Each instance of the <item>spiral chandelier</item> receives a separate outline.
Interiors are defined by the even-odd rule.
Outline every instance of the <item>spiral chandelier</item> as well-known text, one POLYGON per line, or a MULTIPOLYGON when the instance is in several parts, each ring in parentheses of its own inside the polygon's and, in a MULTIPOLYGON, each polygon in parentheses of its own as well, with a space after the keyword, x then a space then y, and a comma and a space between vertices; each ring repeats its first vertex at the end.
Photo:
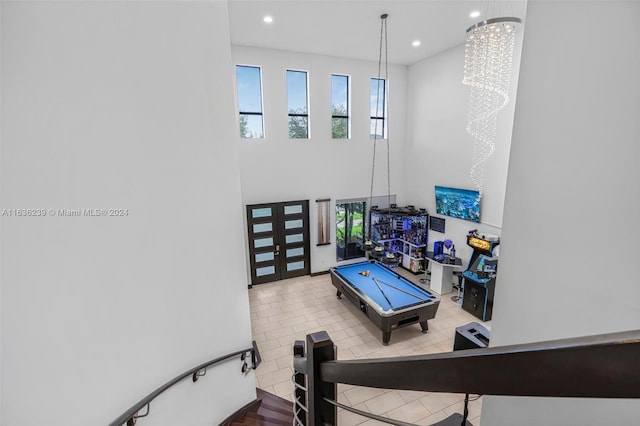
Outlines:
POLYGON ((515 37, 515 25, 521 23, 521 19, 514 17, 500 17, 479 22, 467 29, 467 40, 465 46, 465 61, 463 83, 471 87, 467 128, 468 133, 475 137, 471 171, 471 178, 482 197, 484 189, 484 176, 485 162, 494 153, 498 112, 505 107, 509 100, 509 93, 513 64, 513 57, 515 37))

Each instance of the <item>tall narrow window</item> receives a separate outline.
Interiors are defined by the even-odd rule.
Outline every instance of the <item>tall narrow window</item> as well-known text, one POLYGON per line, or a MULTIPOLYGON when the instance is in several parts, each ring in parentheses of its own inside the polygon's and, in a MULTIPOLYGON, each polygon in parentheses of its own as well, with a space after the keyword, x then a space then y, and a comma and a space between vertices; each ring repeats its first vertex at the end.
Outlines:
POLYGON ((264 134, 261 77, 261 68, 253 66, 245 66, 237 65, 236 70, 237 90, 238 94, 240 134, 242 138, 263 138, 264 134))
POLYGON ((364 201, 352 202, 342 202, 338 201, 336 204, 336 260, 338 261, 356 258, 360 257, 364 257, 364 253, 358 243, 363 240, 365 232, 365 220, 364 215, 366 211, 366 204, 364 201))
POLYGON ((307 72, 303 71, 297 71, 287 70, 288 106, 289 124, 289 138, 308 138, 309 134, 308 105, 307 72))
POLYGON ((373 78, 371 80, 370 105, 370 116, 371 120, 370 129, 370 136, 372 139, 376 138, 381 139, 386 136, 386 128, 385 124, 386 120, 386 83, 385 79, 373 78))
POLYGON ((338 75, 332 74, 332 138, 349 138, 349 77, 344 75, 338 75))

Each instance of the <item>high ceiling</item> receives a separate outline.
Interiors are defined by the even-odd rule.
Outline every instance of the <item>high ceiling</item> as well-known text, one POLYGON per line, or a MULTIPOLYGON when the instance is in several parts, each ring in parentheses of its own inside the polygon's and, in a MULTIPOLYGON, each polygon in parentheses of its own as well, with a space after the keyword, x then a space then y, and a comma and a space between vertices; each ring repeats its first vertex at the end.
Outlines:
POLYGON ((387 12, 388 42, 388 62, 409 65, 454 46, 464 43, 468 27, 481 20, 497 16, 514 16, 523 18, 526 8, 526 0, 500 1, 474 0, 390 0, 384 1, 339 0, 228 0, 231 38, 231 44, 284 50, 367 60, 378 61, 381 15, 387 12), (470 18, 470 13, 476 9, 482 13, 480 17, 470 18), (262 20, 267 15, 274 19, 269 25, 262 20), (418 48, 411 45, 414 39, 422 42, 418 48))

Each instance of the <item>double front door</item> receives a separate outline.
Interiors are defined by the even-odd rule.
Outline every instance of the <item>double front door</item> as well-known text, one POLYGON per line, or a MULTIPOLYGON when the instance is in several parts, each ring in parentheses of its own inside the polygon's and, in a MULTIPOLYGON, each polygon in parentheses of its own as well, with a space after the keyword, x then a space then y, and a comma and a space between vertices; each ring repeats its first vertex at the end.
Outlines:
POLYGON ((247 212, 248 234, 252 284, 258 284, 310 274, 309 232, 308 217, 308 200, 287 202, 247 205, 247 212))

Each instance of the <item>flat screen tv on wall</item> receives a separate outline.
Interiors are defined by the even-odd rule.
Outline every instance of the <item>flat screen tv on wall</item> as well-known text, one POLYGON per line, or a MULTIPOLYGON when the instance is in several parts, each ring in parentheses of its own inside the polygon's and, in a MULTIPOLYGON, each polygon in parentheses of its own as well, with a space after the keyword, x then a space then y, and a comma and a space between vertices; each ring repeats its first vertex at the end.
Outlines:
POLYGON ((436 210, 437 214, 444 215, 474 222, 480 222, 480 200, 478 191, 472 190, 435 186, 436 210))

